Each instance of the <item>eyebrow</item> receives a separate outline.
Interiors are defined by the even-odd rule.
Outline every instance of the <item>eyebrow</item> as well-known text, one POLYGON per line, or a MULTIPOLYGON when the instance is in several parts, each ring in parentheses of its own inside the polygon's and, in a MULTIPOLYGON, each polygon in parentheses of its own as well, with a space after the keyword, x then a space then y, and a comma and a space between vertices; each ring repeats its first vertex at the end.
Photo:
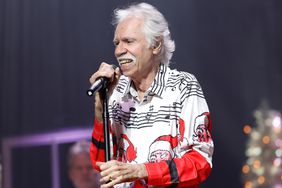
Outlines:
POLYGON ((119 40, 115 38, 113 40, 114 43, 118 41, 128 41, 129 40, 136 41, 137 39, 133 37, 126 37, 122 38, 119 40))

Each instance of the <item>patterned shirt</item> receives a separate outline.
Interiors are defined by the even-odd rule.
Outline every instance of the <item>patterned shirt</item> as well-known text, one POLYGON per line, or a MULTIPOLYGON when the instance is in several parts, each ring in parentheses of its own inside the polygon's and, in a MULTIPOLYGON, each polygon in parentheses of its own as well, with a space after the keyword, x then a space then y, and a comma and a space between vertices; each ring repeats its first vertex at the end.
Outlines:
MULTIPOLYGON (((213 142, 211 136, 211 122, 208 108, 201 88, 197 80, 192 74, 171 69, 164 65, 160 65, 159 71, 150 87, 147 91, 142 101, 138 99, 138 94, 132 81, 127 77, 121 76, 118 84, 109 100, 109 110, 111 125, 111 134, 113 142, 113 158, 130 164, 144 163, 148 173, 148 179, 144 181, 133 182, 117 185, 114 187, 146 187, 175 185, 179 187, 195 187, 209 175, 212 166, 213 142)), ((104 151, 101 145, 104 142, 102 126, 99 122, 95 121, 92 135, 91 156, 94 166, 96 161, 104 161, 104 151)))

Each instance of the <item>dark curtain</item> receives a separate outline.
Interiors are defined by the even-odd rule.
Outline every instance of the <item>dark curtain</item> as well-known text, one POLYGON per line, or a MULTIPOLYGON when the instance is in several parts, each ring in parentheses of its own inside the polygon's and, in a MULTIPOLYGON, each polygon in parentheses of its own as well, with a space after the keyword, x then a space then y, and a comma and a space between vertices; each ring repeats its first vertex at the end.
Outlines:
MULTIPOLYGON (((196 75, 204 90, 213 118, 213 135, 215 142, 214 168, 212 175, 201 187, 226 187, 235 188, 242 187, 240 176, 241 167, 245 159, 244 155, 246 138, 243 134, 242 127, 246 124, 254 123, 253 112, 259 105, 262 100, 266 100, 272 108, 282 111, 281 97, 282 93, 282 23, 282 2, 278 0, 244 0, 228 1, 222 0, 156 1, 147 1, 156 6, 166 17, 170 24, 172 35, 176 42, 176 49, 171 67, 190 72, 196 75)), ((114 47, 112 43, 113 35, 113 28, 110 24, 114 7, 127 5, 130 1, 58 0, 0 0, 0 109, 0 133, 2 138, 79 126, 91 126, 94 115, 93 104, 93 99, 86 96, 86 90, 89 85, 88 79, 102 61, 116 63, 113 53, 114 47)))

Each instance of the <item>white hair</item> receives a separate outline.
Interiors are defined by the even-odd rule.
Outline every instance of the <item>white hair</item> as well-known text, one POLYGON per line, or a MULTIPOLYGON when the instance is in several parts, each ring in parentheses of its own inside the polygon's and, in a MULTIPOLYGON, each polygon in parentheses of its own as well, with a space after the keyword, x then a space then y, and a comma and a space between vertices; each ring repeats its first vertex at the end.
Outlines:
POLYGON ((155 47, 160 39, 162 40, 162 46, 160 54, 161 58, 161 63, 162 63, 167 66, 169 65, 170 61, 171 58, 175 49, 175 44, 173 40, 171 39, 170 32, 168 27, 168 23, 164 17, 156 8, 149 4, 145 3, 140 3, 138 4, 134 4, 124 9, 115 9, 114 13, 114 17, 113 24, 116 26, 126 18, 132 16, 139 17, 144 19, 144 33, 150 46, 155 47))
POLYGON ((79 141, 75 143, 70 147, 68 155, 68 165, 71 166, 72 162, 72 158, 76 155, 82 153, 89 154, 90 152, 90 142, 83 140, 84 141, 79 141))

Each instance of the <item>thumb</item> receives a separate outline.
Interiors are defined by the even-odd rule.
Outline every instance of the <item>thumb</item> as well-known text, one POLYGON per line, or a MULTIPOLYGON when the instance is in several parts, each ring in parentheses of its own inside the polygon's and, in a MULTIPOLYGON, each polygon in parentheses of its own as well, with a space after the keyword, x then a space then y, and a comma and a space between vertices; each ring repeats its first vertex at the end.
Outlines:
POLYGON ((99 167, 104 164, 106 163, 104 162, 98 162, 97 160, 96 165, 99 167))

